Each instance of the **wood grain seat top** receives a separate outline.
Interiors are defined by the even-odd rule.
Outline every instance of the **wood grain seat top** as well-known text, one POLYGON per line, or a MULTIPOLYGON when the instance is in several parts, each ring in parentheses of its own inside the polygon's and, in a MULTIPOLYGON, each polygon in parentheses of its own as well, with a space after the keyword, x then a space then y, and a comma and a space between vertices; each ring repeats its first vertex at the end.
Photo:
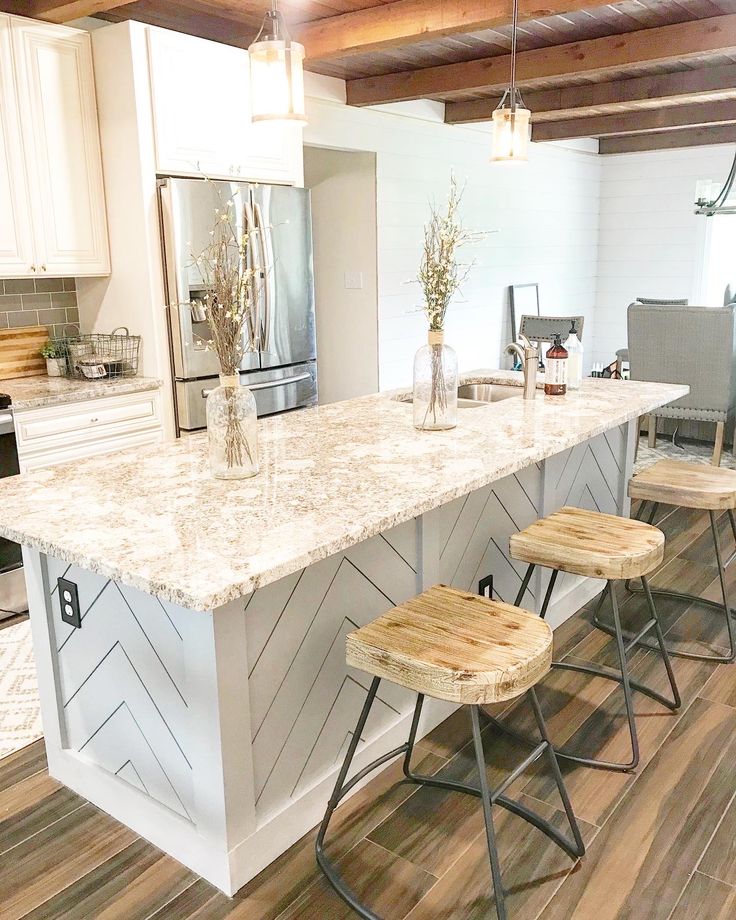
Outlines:
POLYGON ((347 636, 347 664, 431 697, 466 704, 492 703, 514 698, 536 684, 550 669, 552 654, 552 632, 547 623, 525 610, 441 585, 437 585, 389 611, 374 621, 347 636))
POLYGON ((658 528, 632 519, 569 507, 565 507, 510 537, 510 553, 513 559, 584 576, 614 580, 630 578, 648 574, 663 561, 665 537, 658 528))
POLYGON ((631 498, 702 510, 736 510, 736 471, 692 462, 676 460, 661 460, 631 478, 628 491, 631 498))

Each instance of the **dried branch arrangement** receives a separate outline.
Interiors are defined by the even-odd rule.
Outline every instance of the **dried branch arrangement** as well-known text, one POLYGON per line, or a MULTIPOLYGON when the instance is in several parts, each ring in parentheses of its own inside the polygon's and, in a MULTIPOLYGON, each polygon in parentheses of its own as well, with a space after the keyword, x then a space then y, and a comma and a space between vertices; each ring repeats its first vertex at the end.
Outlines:
POLYGON ((245 206, 236 194, 215 210, 215 221, 208 246, 199 254, 192 257, 208 291, 203 298, 207 322, 213 338, 205 344, 216 353, 221 371, 221 384, 225 387, 229 405, 225 448, 228 467, 243 465, 246 456, 251 459, 250 447, 235 409, 237 379, 244 354, 249 351, 256 351, 259 344, 258 307, 260 279, 249 264, 250 235, 245 206))
POLYGON ((422 288, 424 296, 423 308, 432 331, 443 331, 448 307, 453 297, 467 278, 474 263, 464 264, 458 263, 458 249, 464 245, 482 240, 487 234, 482 231, 471 231, 463 226, 458 213, 465 188, 459 188, 455 177, 451 176, 446 210, 443 214, 432 203, 430 219, 424 229, 424 246, 417 279, 422 288))
POLYGON ((446 314, 452 299, 468 276, 473 264, 461 264, 458 260, 458 250, 464 245, 481 240, 486 236, 485 232, 471 231, 464 227, 459 217, 459 211, 464 189, 458 187, 455 177, 451 176, 446 209, 443 213, 432 203, 430 218, 424 229, 423 252, 416 281, 421 285, 424 294, 423 311, 427 317, 429 325, 429 347, 431 351, 431 382, 429 396, 423 418, 417 428, 438 428, 438 420, 447 410, 449 381, 445 379, 445 349, 443 337, 446 314))

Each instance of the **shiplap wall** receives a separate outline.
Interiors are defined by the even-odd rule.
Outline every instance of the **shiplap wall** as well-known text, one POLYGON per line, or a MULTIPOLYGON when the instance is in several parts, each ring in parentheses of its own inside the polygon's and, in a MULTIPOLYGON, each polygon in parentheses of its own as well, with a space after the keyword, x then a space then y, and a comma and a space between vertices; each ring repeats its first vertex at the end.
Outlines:
POLYGON ((596 300, 593 357, 600 361, 612 360, 617 349, 626 345, 626 308, 636 296, 671 298, 688 297, 693 304, 699 301, 707 219, 692 213, 699 180, 724 181, 734 155, 732 145, 637 153, 601 157, 600 226, 598 260, 598 287, 596 300))
POLYGON ((593 153, 554 145, 533 145, 528 167, 490 165, 488 131, 443 124, 429 103, 416 118, 415 109, 359 109, 312 96, 306 105, 309 122, 304 135, 305 144, 377 152, 379 379, 382 390, 403 385, 411 380, 413 354, 426 340, 426 322, 418 309, 422 299, 419 288, 406 282, 415 276, 421 252, 423 225, 428 216, 428 201, 433 197, 441 204, 446 196, 451 172, 468 185, 463 206, 464 221, 475 230, 499 230, 464 252, 477 263, 457 302, 452 305, 447 325, 447 339, 457 351, 461 368, 510 366, 501 349, 510 340, 507 288, 512 283, 539 282, 544 311, 586 315, 586 340, 592 335, 597 263, 600 161, 593 153))

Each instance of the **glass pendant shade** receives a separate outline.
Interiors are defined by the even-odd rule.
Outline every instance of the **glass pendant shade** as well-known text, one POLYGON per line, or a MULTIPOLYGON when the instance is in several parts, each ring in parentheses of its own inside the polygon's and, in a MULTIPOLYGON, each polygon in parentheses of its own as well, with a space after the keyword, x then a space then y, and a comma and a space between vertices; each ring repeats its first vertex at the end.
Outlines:
POLYGON ((303 72, 304 48, 300 43, 282 39, 266 39, 252 44, 249 49, 251 86, 251 116, 253 122, 282 120, 291 121, 306 121, 303 72))
POLYGON ((528 158, 528 150, 530 138, 530 124, 531 114, 530 110, 522 106, 517 106, 514 110, 509 106, 502 105, 493 111, 492 142, 491 162, 526 162, 528 158))

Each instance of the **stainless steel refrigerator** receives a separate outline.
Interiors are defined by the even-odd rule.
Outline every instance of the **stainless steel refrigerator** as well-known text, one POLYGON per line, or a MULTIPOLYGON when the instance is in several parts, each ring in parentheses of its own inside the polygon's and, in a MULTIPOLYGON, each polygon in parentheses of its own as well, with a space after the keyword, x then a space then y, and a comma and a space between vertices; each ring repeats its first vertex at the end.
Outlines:
POLYGON ((211 338, 201 302, 207 288, 192 256, 206 249, 215 220, 215 211, 225 202, 236 200, 239 213, 244 214, 251 237, 250 256, 255 274, 261 279, 257 287, 260 351, 245 354, 240 368, 242 381, 254 392, 259 416, 317 404, 317 376, 310 196, 306 189, 198 179, 167 178, 159 180, 159 197, 174 390, 177 433, 202 429, 206 426, 205 403, 207 392, 217 384, 218 364, 215 354, 204 346, 211 338))

